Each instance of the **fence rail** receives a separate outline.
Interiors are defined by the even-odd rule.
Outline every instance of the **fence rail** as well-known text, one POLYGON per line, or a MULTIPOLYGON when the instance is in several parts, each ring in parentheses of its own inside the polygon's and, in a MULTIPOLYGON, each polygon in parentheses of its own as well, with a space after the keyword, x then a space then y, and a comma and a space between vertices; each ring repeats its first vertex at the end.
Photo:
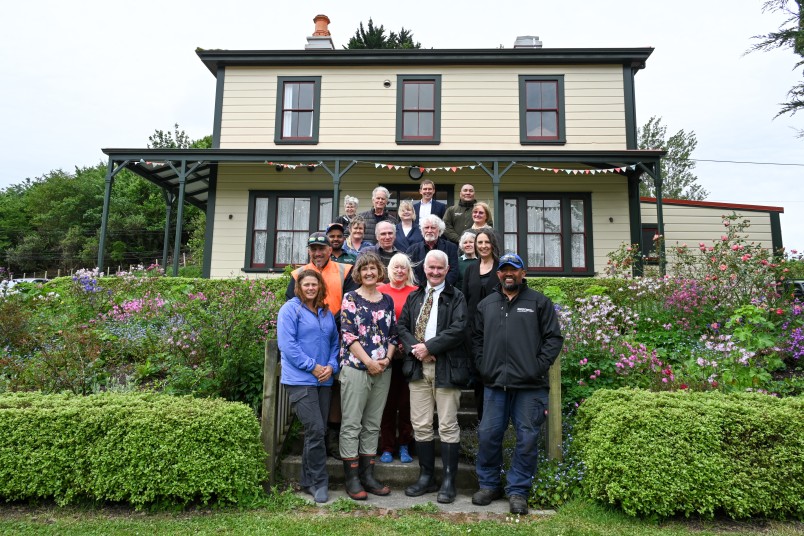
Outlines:
POLYGON ((266 461, 266 467, 269 473, 269 486, 273 486, 276 481, 276 475, 283 446, 293 420, 292 407, 286 390, 280 382, 281 368, 277 343, 276 339, 268 339, 265 345, 264 379, 263 388, 263 398, 261 418, 261 438, 267 456, 266 461))

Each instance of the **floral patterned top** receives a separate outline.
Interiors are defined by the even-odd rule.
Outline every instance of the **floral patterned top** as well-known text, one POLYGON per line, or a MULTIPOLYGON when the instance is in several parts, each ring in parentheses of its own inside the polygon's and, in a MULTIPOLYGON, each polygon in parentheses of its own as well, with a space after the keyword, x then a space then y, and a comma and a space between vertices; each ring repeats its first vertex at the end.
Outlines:
POLYGON ((385 358, 389 344, 398 345, 397 330, 394 308, 394 303, 391 297, 386 294, 382 294, 382 298, 377 302, 372 302, 365 299, 356 292, 352 291, 345 294, 342 302, 341 313, 341 332, 342 338, 340 354, 341 367, 347 366, 361 370, 366 370, 366 366, 347 349, 357 340, 369 356, 374 360, 379 360, 385 358))

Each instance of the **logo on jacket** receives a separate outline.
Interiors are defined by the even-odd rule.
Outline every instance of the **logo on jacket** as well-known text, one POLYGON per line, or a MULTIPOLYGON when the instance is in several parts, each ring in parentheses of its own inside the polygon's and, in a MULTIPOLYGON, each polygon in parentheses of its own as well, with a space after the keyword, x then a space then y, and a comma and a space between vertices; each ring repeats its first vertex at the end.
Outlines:
POLYGON ((533 313, 534 311, 534 310, 529 308, 523 307, 518 307, 517 310, 518 313, 533 313))

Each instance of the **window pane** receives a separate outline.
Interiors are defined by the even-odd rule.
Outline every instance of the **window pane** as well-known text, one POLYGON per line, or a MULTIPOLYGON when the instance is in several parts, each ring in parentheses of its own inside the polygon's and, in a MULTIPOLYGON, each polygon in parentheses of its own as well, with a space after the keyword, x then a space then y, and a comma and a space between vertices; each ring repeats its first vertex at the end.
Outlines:
POLYGON ((279 198, 277 201, 277 229, 283 230, 292 229, 293 227, 293 216, 294 198, 279 198))
POLYGON ((423 137, 434 137, 434 114, 430 113, 419 113, 419 131, 418 136, 423 137))
POLYGON ((419 98, 419 84, 408 82, 404 84, 403 107, 404 110, 413 110, 418 108, 419 98))
POLYGON ((325 230, 329 224, 334 221, 332 214, 333 203, 332 202, 332 198, 327 197, 325 198, 319 198, 319 211, 318 230, 325 230))
POLYGON ((545 82, 541 84, 541 94, 542 108, 547 109, 557 109, 557 84, 553 82, 545 82))
POLYGON ((267 231, 258 231, 254 233, 254 238, 252 264, 266 264, 267 235, 267 231))
POLYGON ((403 137, 413 137, 418 136, 419 128, 419 114, 415 112, 405 112, 403 115, 403 137))
POLYGON ((284 111, 283 114, 282 137, 293 137, 293 111, 284 111))
POLYGON ((298 84, 290 83, 285 83, 284 90, 283 108, 287 109, 291 109, 296 107, 295 105, 297 101, 298 88, 298 84))
POLYGON ((418 84, 419 88, 419 99, 418 104, 420 108, 430 110, 434 109, 434 83, 424 83, 422 84, 418 84))
POLYGON ((301 112, 297 114, 297 119, 298 123, 295 129, 294 137, 305 137, 307 138, 312 137, 313 123, 313 112, 301 112))
POLYGON ((528 256, 527 265, 534 267, 544 267, 544 235, 528 235, 527 240, 528 256))
POLYGON ((313 108, 313 94, 314 84, 310 83, 303 83, 299 85, 299 89, 298 104, 296 107, 298 108, 310 110, 313 108))
POLYGON ((544 215, 544 220, 545 232, 556 233, 561 233, 561 200, 545 200, 544 203, 545 210, 544 215))
POLYGON ((517 199, 503 199, 504 209, 504 233, 516 233, 518 229, 517 199))
POLYGON ((527 200, 527 232, 532 233, 541 233, 545 231, 544 226, 544 200, 527 200))
POLYGON ((517 234, 504 234, 503 252, 516 252, 518 247, 517 238, 517 234))
POLYGON ((293 229, 298 230, 303 230, 309 232, 309 227, 311 204, 310 198, 296 198, 294 201, 294 212, 293 229))
POLYGON ((527 109, 542 109, 542 103, 541 82, 526 82, 526 105, 527 109))
POLYGON ((572 256, 571 265, 574 268, 585 268, 586 264, 585 259, 585 236, 582 234, 572 234, 571 243, 572 256))
POLYGON ((542 116, 541 112, 526 112, 526 119, 527 137, 542 137, 542 116))
POLYGON ((553 112, 541 112, 542 131, 541 136, 546 137, 558 137, 557 127, 558 117, 557 113, 553 112))
POLYGON ((576 199, 570 201, 571 217, 571 232, 576 233, 581 233, 585 232, 584 217, 584 201, 576 199))
POLYGON ((263 230, 267 229, 268 212, 269 202, 269 198, 256 198, 255 205, 253 227, 256 230, 263 230))
POLYGON ((282 231, 277 233, 276 248, 276 264, 291 264, 293 261, 292 251, 293 241, 292 242, 293 234, 294 233, 282 231))
POLYGON ((561 261, 561 240, 559 235, 544 235, 544 266, 551 268, 560 268, 562 264, 561 261))

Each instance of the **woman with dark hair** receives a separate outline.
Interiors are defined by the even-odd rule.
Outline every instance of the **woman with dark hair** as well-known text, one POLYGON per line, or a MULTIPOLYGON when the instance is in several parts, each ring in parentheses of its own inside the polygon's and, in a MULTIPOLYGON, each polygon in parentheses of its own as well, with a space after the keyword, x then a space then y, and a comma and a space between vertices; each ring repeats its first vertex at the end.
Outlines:
MULTIPOLYGON (((500 255, 500 250, 497 238, 493 230, 489 226, 476 231, 475 242, 475 254, 479 260, 467 267, 463 277, 462 290, 467 302, 467 326, 472 327, 475 312, 480 301, 492 292, 500 280, 495 276, 500 255)), ((482 420, 483 406, 483 385, 479 378, 476 378, 474 387, 475 395, 475 402, 478 420, 482 420)), ((471 345, 471 335, 466 344, 471 345)))
POLYGON ((377 495, 388 495, 391 491, 389 487, 378 482, 373 475, 381 420, 391 380, 391 361, 397 349, 397 330, 393 299, 376 288, 385 278, 385 268, 379 256, 372 252, 363 252, 357 259, 352 272, 353 280, 361 286, 356 290, 346 293, 343 299, 341 311, 341 331, 342 339, 340 355, 341 372, 340 376, 342 417, 340 440, 340 453, 343 460, 347 494, 354 500, 365 500, 368 492, 377 495))
POLYGON ((281 382, 285 387, 296 414, 304 429, 304 444, 302 462, 301 487, 311 494, 316 502, 323 503, 328 500, 328 476, 326 465, 325 437, 334 375, 338 373, 338 333, 333 315, 325 304, 326 286, 321 274, 313 270, 304 270, 298 274, 295 285, 295 296, 280 308, 277 321, 278 346, 281 354, 281 382))

